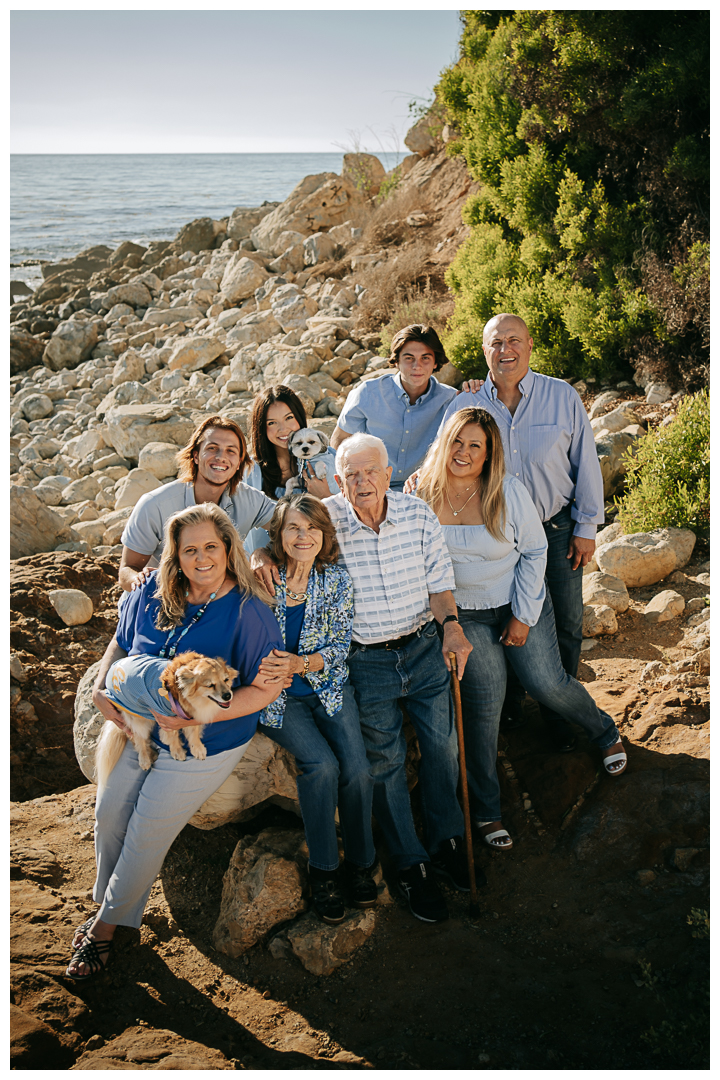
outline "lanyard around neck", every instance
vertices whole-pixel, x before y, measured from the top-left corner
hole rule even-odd
[[[177,640],[171,647],[170,643],[180,627],[173,627],[167,637],[164,645],[158,654],[160,658],[166,658],[170,659],[174,658],[181,640],[187,633],[202,617],[209,603],[216,598],[217,593],[213,592],[209,598],[195,614],[191,619],[187,626],[181,631]]]

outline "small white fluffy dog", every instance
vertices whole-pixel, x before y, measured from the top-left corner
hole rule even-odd
[[[335,479],[335,450],[329,446],[329,439],[323,432],[310,428],[302,428],[293,434],[288,445],[291,453],[299,460],[299,475],[290,478],[286,484],[286,494],[305,489],[303,474],[306,470],[307,463],[311,464],[317,477],[327,479],[331,494],[337,494],[340,489]]]

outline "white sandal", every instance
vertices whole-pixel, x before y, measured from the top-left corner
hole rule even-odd
[[[509,834],[506,829],[502,828],[486,834],[481,834],[481,838],[491,849],[499,851],[507,851],[512,848],[513,842]],[[493,823],[491,822],[475,822],[476,826],[481,829]],[[510,843],[502,843],[496,842],[501,838],[506,838]]]
[[[623,751],[603,758],[605,770],[610,776],[619,776],[624,772],[627,766],[627,754]],[[621,768],[613,769],[608,766],[622,761],[622,765]]]

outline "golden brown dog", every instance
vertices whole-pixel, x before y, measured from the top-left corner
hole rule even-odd
[[[232,699],[232,684],[238,672],[220,658],[211,659],[196,652],[186,651],[170,661],[146,655],[128,656],[116,662],[107,674],[106,687],[109,697],[122,713],[138,755],[140,767],[145,770],[150,769],[157,755],[150,744],[150,735],[155,724],[151,710],[167,714],[168,702],[174,714],[181,718],[200,720],[203,725],[192,725],[180,729],[185,737],[192,755],[203,760],[207,752],[202,740],[204,724],[214,719],[219,711],[229,709]],[[96,747],[96,778],[98,787],[102,788],[123,752],[128,736],[111,721],[106,721]],[[180,731],[169,731],[159,727],[159,736],[169,747],[174,760],[185,760],[187,755],[180,739]]]

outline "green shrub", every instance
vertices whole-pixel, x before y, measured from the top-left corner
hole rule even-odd
[[[402,178],[400,166],[396,166],[392,171],[387,174],[381,182],[378,194],[376,197],[376,203],[379,204],[385,201],[398,188]]]
[[[703,11],[464,11],[460,60],[444,72],[436,92],[456,135],[446,152],[462,155],[478,188],[463,212],[470,234],[445,278],[457,301],[448,336],[453,360],[468,375],[482,374],[477,327],[502,310],[523,316],[534,339],[533,366],[550,375],[613,377],[621,365],[696,391],[707,384],[709,185],[709,14]]]
[[[655,528],[672,526],[689,528],[704,538],[709,534],[710,471],[710,405],[707,390],[682,400],[675,418],[670,425],[653,430],[638,440],[627,456],[626,493],[615,501],[619,511],[618,519],[626,533],[642,532]]]

